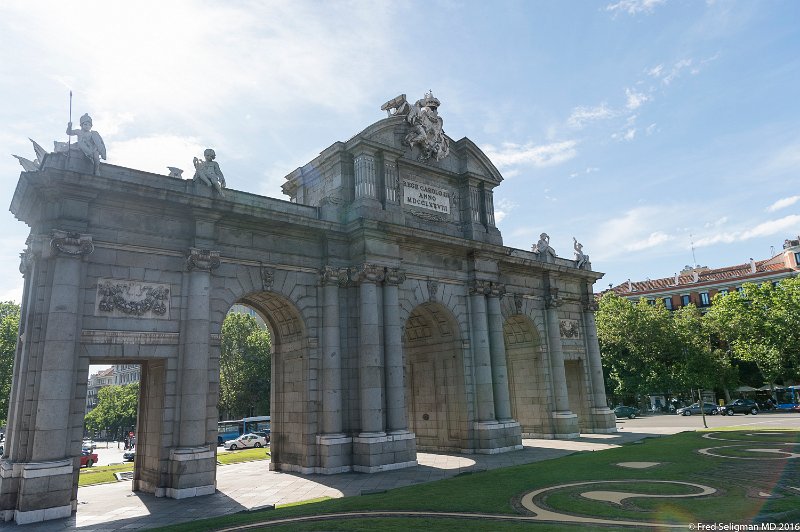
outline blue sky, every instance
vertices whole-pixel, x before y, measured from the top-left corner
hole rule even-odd
[[[498,223],[507,245],[527,250],[546,231],[558,255],[572,258],[572,236],[582,242],[595,270],[607,273],[594,290],[631,279],[668,277],[693,262],[690,241],[694,242],[697,264],[719,267],[764,258],[800,231],[800,1],[612,0],[608,1],[244,2],[4,2],[0,5],[0,85],[2,128],[0,168],[8,183],[0,192],[0,204],[9,205],[20,168],[11,153],[34,159],[28,136],[50,149],[53,140],[65,141],[69,90],[74,91],[73,120],[88,111],[107,146],[109,163],[162,173],[171,165],[190,171],[192,157],[213,146],[229,187],[283,199],[283,177],[336,141],[343,141],[385,116],[379,106],[402,92],[413,102],[431,88],[438,99],[446,133],[455,140],[467,136],[485,151],[506,179],[494,192]],[[0,299],[20,300],[22,280],[17,268],[29,229],[8,212],[0,213]]]

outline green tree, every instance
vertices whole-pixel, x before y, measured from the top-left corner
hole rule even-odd
[[[750,283],[744,284],[741,291],[715,296],[714,304],[707,314],[709,325],[735,356],[743,360],[754,362],[766,380],[770,383],[780,379],[785,381],[800,379],[800,278],[795,277],[784,279],[774,287],[771,283],[754,284]]]
[[[108,430],[108,434],[118,439],[129,430],[136,425],[139,391],[139,382],[125,385],[113,385],[104,387],[99,390],[97,406],[86,415],[85,424],[88,431],[92,433]]]
[[[10,398],[14,359],[19,331],[20,313],[20,306],[10,301],[0,302],[0,427],[6,424]]]
[[[221,416],[230,419],[255,415],[270,415],[271,365],[271,341],[269,331],[261,327],[253,316],[242,313],[229,313],[223,321],[221,339],[219,410]]]

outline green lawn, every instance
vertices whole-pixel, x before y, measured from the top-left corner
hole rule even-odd
[[[90,468],[82,468],[80,472],[79,481],[79,487],[97,484],[116,482],[117,480],[113,473],[133,471],[133,463],[125,463],[102,466],[94,466]],[[225,465],[243,462],[270,459],[269,448],[261,448],[259,449],[247,449],[230,452],[220,452],[217,457],[218,464]]]
[[[520,497],[533,490],[570,483],[608,481],[604,483],[553,489],[533,499],[535,503],[551,511],[594,518],[665,523],[719,522],[730,523],[768,522],[773,523],[800,523],[800,491],[792,488],[800,488],[800,459],[787,459],[785,454],[744,451],[748,447],[800,453],[800,431],[785,430],[779,435],[765,431],[754,437],[755,428],[744,431],[720,433],[720,440],[703,438],[703,433],[689,432],[667,437],[650,439],[610,450],[578,453],[559,459],[465,475],[441,481],[391,490],[385,493],[329,500],[315,503],[255,512],[248,512],[167,528],[176,531],[214,530],[222,527],[295,516],[362,511],[382,511],[461,512],[507,515],[526,515],[519,505]],[[332,521],[284,524],[285,529],[300,530],[518,530],[535,528],[543,530],[586,530],[588,525],[483,521],[477,520],[428,517],[354,519],[346,517]],[[687,495],[700,490],[685,485],[660,483],[654,481],[681,481],[715,488],[715,493],[694,498],[633,497],[616,504],[585,496],[588,491],[611,491],[661,495]],[[619,467],[616,462],[660,462],[653,468],[633,469]],[[724,457],[699,454],[697,449],[723,446]],[[729,456],[759,459],[734,459]]]

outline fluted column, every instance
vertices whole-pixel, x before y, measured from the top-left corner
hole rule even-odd
[[[399,286],[405,279],[405,273],[398,269],[387,269],[384,282],[383,293],[384,337],[386,376],[386,430],[390,432],[407,431],[406,407],[405,400],[404,371],[401,328],[399,314]]]
[[[505,292],[505,286],[493,283],[488,294],[488,320],[491,362],[495,410],[496,417],[500,422],[512,420],[505,346],[503,331],[503,323],[500,300]]]
[[[210,330],[209,324],[211,271],[220,266],[219,252],[195,248],[190,248],[187,258],[188,282],[188,292],[185,327],[184,349],[180,366],[180,398],[181,412],[178,446],[182,448],[197,448],[207,445],[207,416],[208,372]]]
[[[347,269],[338,269],[327,266],[320,273],[320,281],[323,287],[322,346],[323,350],[322,365],[322,380],[323,386],[322,409],[322,429],[325,434],[340,434],[342,430],[342,392],[339,305],[339,286],[348,283]]]
[[[492,381],[492,369],[487,314],[486,295],[489,291],[490,285],[489,281],[475,280],[470,287],[470,293],[472,333],[472,339],[474,358],[475,387],[477,398],[477,414],[479,422],[496,421],[495,413],[494,396]]]
[[[382,345],[380,341],[380,318],[377,294],[377,284],[383,280],[384,275],[383,268],[373,264],[363,264],[355,270],[354,280],[359,282],[359,372],[361,427],[361,435],[384,434],[383,404],[384,362]]]

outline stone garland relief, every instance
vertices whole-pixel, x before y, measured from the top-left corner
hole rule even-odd
[[[157,284],[134,281],[107,279],[98,279],[95,313],[98,316],[106,315],[145,318],[168,319],[169,315],[170,289],[168,284]]]
[[[580,337],[580,329],[579,324],[577,320],[561,319],[559,323],[560,335],[561,338],[570,339],[576,339]]]

